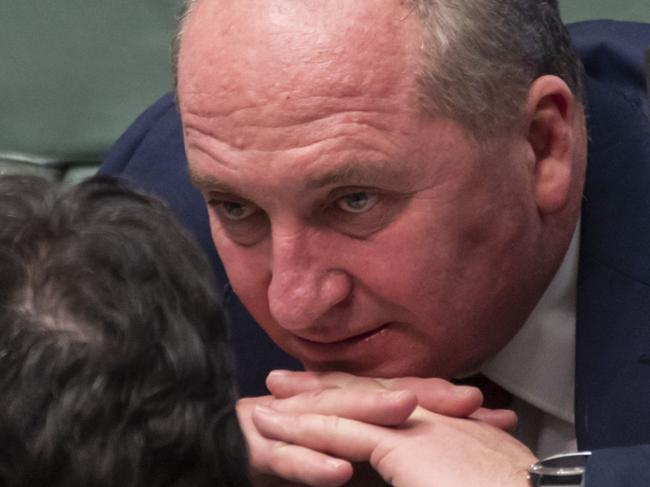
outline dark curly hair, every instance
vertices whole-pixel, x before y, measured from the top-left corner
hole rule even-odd
[[[208,262],[191,237],[159,201],[109,178],[96,178],[71,187],[31,177],[0,177],[0,486],[24,487],[248,486],[245,443],[236,418],[231,359],[226,342],[225,325]]]

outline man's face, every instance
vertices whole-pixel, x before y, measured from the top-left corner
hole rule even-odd
[[[532,197],[532,155],[523,137],[515,136],[499,141],[500,150],[483,154],[457,123],[425,116],[417,109],[415,77],[420,40],[417,20],[395,2],[342,2],[335,10],[315,3],[310,13],[302,2],[243,0],[235,7],[199,0],[187,27],[179,67],[179,98],[191,175],[208,204],[212,235],[235,291],[259,323],[280,346],[313,370],[342,370],[365,375],[451,375],[468,371],[504,345],[522,324],[552,274],[543,257],[541,220]]]

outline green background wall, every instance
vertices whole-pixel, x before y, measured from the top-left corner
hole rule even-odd
[[[96,165],[113,142],[142,111],[160,96],[172,88],[170,69],[170,47],[180,0],[0,0],[0,174],[23,164],[20,160],[27,158],[29,170],[65,170],[58,161]],[[605,18],[650,21],[650,0],[560,0],[563,17],[566,22],[597,18]]]
[[[170,40],[173,35],[179,0],[75,0],[53,1],[0,0],[0,151],[5,153],[13,151],[56,158],[80,160],[97,160],[135,117],[162,94],[171,89],[170,68]]]
[[[643,22],[650,22],[650,0],[559,0],[564,22],[570,22],[593,19],[605,19],[628,20]]]

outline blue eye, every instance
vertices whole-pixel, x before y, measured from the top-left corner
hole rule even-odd
[[[336,206],[345,212],[354,213],[363,213],[369,210],[375,206],[379,198],[377,193],[365,191],[358,191],[346,195],[336,200]]]
[[[258,210],[255,206],[234,202],[222,202],[220,205],[221,214],[226,218],[231,221],[238,221],[243,220],[249,217],[254,214]]]

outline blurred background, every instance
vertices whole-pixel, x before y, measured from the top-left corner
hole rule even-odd
[[[181,0],[68,0],[64,2],[36,0],[0,0],[0,173],[29,172],[56,179],[77,180],[93,173],[111,145],[139,114],[164,93],[172,89],[169,52]],[[563,18],[568,22],[602,18],[650,22],[650,0],[560,0]]]
[[[174,33],[180,0],[76,0],[54,1],[32,0],[0,0],[0,172],[34,172],[50,177],[82,178],[93,172],[110,146],[137,116],[160,96],[171,89],[170,60],[170,43]]]

